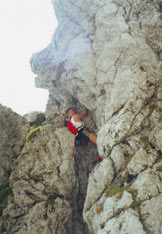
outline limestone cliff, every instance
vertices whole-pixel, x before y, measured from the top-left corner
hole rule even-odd
[[[29,129],[29,124],[26,120],[15,113],[10,109],[2,106],[1,104],[0,106],[0,132],[1,136],[0,145],[0,186],[4,186],[7,182],[11,171],[11,166],[14,161],[19,155],[25,143],[25,137]]]
[[[0,233],[12,234],[15,233],[23,234],[28,233],[32,234],[41,233],[89,233],[88,229],[82,218],[82,213],[87,189],[88,175],[97,162],[97,156],[96,147],[90,144],[83,142],[76,142],[74,137],[63,125],[59,116],[51,121],[46,121],[40,126],[29,131],[29,122],[6,108],[1,106],[0,124],[4,123],[2,137],[6,136],[9,147],[14,140],[17,149],[21,143],[21,148],[17,154],[12,160],[6,159],[6,154],[10,153],[10,149],[2,149],[6,146],[6,142],[2,142],[1,147],[1,160],[4,165],[10,165],[10,171],[8,172],[8,168],[0,169],[0,171],[8,173],[8,176],[0,188]],[[2,114],[7,117],[4,121]],[[19,131],[22,134],[20,139]],[[7,124],[11,121],[10,126]],[[15,134],[13,140],[12,135]],[[1,179],[4,179],[2,174]]]
[[[32,139],[25,143],[20,155],[14,159],[9,180],[12,191],[11,201],[3,210],[1,220],[1,233],[35,234],[39,233],[48,234],[90,234],[119,234],[162,234],[162,104],[162,1],[156,0],[69,0],[53,0],[54,9],[59,23],[49,46],[45,49],[33,55],[31,59],[31,69],[37,75],[36,80],[37,87],[49,89],[49,99],[46,110],[46,121]],[[79,142],[75,143],[74,138],[63,125],[59,117],[60,112],[71,106],[75,106],[79,110],[83,104],[89,111],[89,116],[86,124],[94,128],[97,135],[97,148],[93,145]],[[97,149],[104,159],[102,163],[96,163],[97,157]]]

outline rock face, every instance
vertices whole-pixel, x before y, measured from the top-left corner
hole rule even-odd
[[[46,111],[47,122],[43,125],[35,138],[26,143],[19,157],[15,159],[10,178],[10,182],[14,195],[10,204],[5,208],[1,219],[2,233],[32,233],[77,234],[84,233],[103,234],[134,233],[145,234],[162,234],[162,151],[162,122],[161,118],[162,110],[162,27],[162,0],[139,0],[135,1],[127,0],[76,0],[52,0],[59,24],[51,42],[46,49],[33,55],[31,62],[32,71],[37,74],[36,81],[37,87],[49,89],[49,99]],[[79,111],[83,104],[90,111],[86,124],[94,129],[97,135],[97,146],[99,153],[104,159],[102,163],[95,165],[97,155],[95,145],[74,143],[74,139],[63,125],[58,115],[68,107],[73,106]]]
[[[23,146],[17,156],[12,161],[10,172],[9,183],[5,187],[0,187],[0,233],[4,233],[8,234],[15,233],[23,234],[34,233],[32,234],[41,233],[89,233],[87,226],[84,222],[82,217],[82,213],[87,189],[88,175],[97,162],[97,156],[96,147],[89,143],[83,142],[75,142],[75,138],[59,121],[55,120],[52,122],[46,122],[27,141],[26,135],[29,130],[29,123],[22,117],[16,115],[17,119],[17,132],[23,131],[22,140],[17,133],[14,138],[17,148],[23,140]],[[8,111],[10,115],[6,116],[6,122],[11,121],[10,129],[15,131],[14,129],[16,117],[14,120],[15,115],[12,111]],[[24,123],[26,123],[28,131],[25,132],[25,128]],[[2,142],[2,150],[6,142]],[[6,136],[11,133],[6,130]],[[4,164],[6,159],[2,157]],[[5,152],[9,152],[7,149]]]
[[[12,185],[14,196],[14,203],[10,204],[3,214],[4,217],[9,216],[7,227],[7,231],[13,233],[50,233],[50,229],[59,230],[59,233],[65,233],[64,226],[69,220],[72,212],[68,199],[70,198],[75,182],[74,171],[74,160],[73,156],[74,142],[73,136],[71,136],[67,131],[69,142],[65,141],[66,137],[66,133],[64,129],[60,129],[54,130],[51,125],[47,126],[41,128],[38,134],[38,136],[26,144],[19,158],[14,163],[14,168],[11,174],[10,179]],[[13,220],[15,221],[17,217],[22,217],[18,219],[20,223],[13,226]],[[62,138],[61,145],[59,140],[60,136]],[[60,150],[62,150],[61,158],[60,155]],[[59,206],[59,210],[55,208]],[[15,214],[14,210],[18,211]]]
[[[0,131],[1,135],[0,146],[0,187],[5,185],[7,182],[11,171],[11,167],[13,162],[20,154],[23,147],[25,143],[25,137],[29,129],[29,124],[26,120],[15,113],[10,109],[0,105]]]

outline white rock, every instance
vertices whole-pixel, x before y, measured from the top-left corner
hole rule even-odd
[[[90,209],[91,210],[84,210],[83,215],[85,221],[88,225],[92,233],[98,233],[102,228],[103,224],[105,224],[114,217],[120,213],[124,210],[130,207],[133,201],[132,196],[131,194],[126,191],[125,190],[121,198],[122,199],[117,199],[116,196],[110,197],[107,198],[105,195],[102,196],[100,200],[95,203]]]
[[[47,115],[49,119],[54,117],[54,112],[58,113],[73,105],[79,107],[85,105],[91,112],[89,117],[94,124],[97,135],[97,145],[100,155],[106,158],[99,165],[95,166],[90,176],[86,200],[84,206],[84,218],[93,233],[119,233],[128,234],[159,232],[160,220],[155,221],[150,211],[154,205],[153,214],[159,214],[158,207],[162,190],[161,186],[160,157],[160,152],[162,148],[161,105],[162,101],[161,88],[162,52],[161,7],[160,1],[137,0],[136,1],[122,0],[52,0],[59,23],[51,42],[45,49],[33,55],[31,61],[31,67],[36,76],[36,86],[49,89],[49,100],[47,108]],[[39,211],[40,220],[34,225],[31,220],[35,218],[31,215],[27,226],[22,227],[20,233],[32,232],[48,234],[55,231],[62,234],[71,233],[85,233],[71,228],[67,232],[62,228],[66,219],[62,211],[66,212],[66,200],[74,197],[74,186],[81,195],[80,187],[84,186],[84,191],[86,190],[84,182],[79,183],[81,178],[75,178],[73,173],[77,171],[73,156],[74,150],[74,137],[61,126],[61,121],[53,121],[59,129],[50,126],[42,127],[36,137],[26,144],[20,155],[21,147],[25,142],[21,141],[27,132],[26,123],[20,131],[20,138],[13,139],[18,129],[14,127],[13,135],[2,128],[7,124],[4,117],[1,126],[0,158],[2,162],[0,176],[4,180],[6,171],[11,169],[10,164],[12,164],[11,180],[15,196],[15,204],[5,211],[4,224],[7,232],[17,233],[25,214],[31,209],[33,215]],[[125,192],[120,200],[116,201],[112,198],[105,198],[104,193],[115,177],[123,173],[123,169],[129,171],[128,183],[133,183],[132,187],[138,189],[138,198],[147,203],[147,209],[142,208],[145,220],[141,219],[138,213],[128,208],[132,201],[130,195]],[[40,203],[46,199],[50,194],[58,195],[66,199],[62,201],[57,201],[61,208],[54,210],[48,217],[48,222],[45,218],[41,223],[41,218],[52,210],[52,204],[47,208],[41,204],[34,207],[35,202]],[[148,147],[142,147],[141,136],[146,136],[148,140]],[[127,168],[124,159],[126,154],[133,156]],[[63,224],[59,223],[60,230],[55,230],[56,215]],[[13,210],[20,206],[15,214],[20,215],[15,222]],[[75,214],[81,213],[84,200]],[[86,170],[84,178],[86,182],[90,170]],[[85,152],[89,150],[89,146],[85,146]],[[19,156],[15,161],[14,155]],[[147,210],[150,217],[146,217]],[[2,157],[7,153],[7,157]],[[11,212],[11,217],[7,215]]]
[[[111,182],[113,178],[114,174],[114,171],[110,159],[104,159],[101,164],[97,166],[92,174],[90,175],[88,184],[86,202],[85,200],[84,209],[85,211],[89,209],[102,195],[104,191],[106,186],[108,186]]]
[[[155,196],[159,195],[160,192],[162,192],[162,189],[161,182],[158,175],[150,170],[149,168],[148,170],[147,170],[143,172],[139,175],[138,176],[136,180],[133,184],[132,187],[138,190],[138,195],[137,197],[141,200],[145,200]]]
[[[162,194],[161,194],[158,196],[153,198],[142,203],[141,208],[141,216],[144,221],[144,223],[146,227],[149,231],[149,232],[153,233],[160,234],[162,233]]]
[[[143,171],[145,168],[150,167],[154,164],[157,158],[158,157],[157,152],[152,150],[152,152],[145,152],[147,151],[141,148],[140,150],[136,152],[131,161],[128,165],[128,168],[129,174],[134,175],[136,175]]]
[[[141,223],[137,214],[137,213],[130,209],[126,210],[128,211],[123,212],[118,216],[120,217],[116,217],[108,221],[105,225],[104,229],[97,232],[97,234],[108,234],[106,233],[115,234],[123,234],[127,233],[132,234],[146,234]]]

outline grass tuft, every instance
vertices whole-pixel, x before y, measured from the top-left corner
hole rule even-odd
[[[124,176],[120,177],[113,182],[106,191],[105,193],[106,197],[110,197],[115,196],[116,199],[119,200],[120,200],[123,195],[124,191],[125,191],[129,192],[132,196],[133,200],[133,202],[131,206],[131,208],[136,210],[139,211],[141,203],[141,202],[138,198],[137,200],[138,190],[130,187],[132,185],[130,184],[124,185],[124,181],[125,183],[128,179],[128,174],[127,172]]]
[[[113,182],[106,191],[105,193],[106,197],[111,197],[117,194],[118,193],[123,193],[124,191],[124,182],[126,182],[128,178],[128,172],[126,173],[122,176],[121,176],[115,180]]]

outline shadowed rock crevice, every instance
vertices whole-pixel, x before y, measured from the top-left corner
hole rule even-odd
[[[76,180],[76,184],[74,190],[74,197],[72,200],[73,213],[73,217],[74,229],[73,227],[74,234],[76,233],[80,234],[82,233],[89,234],[89,232],[86,224],[83,220],[83,216],[82,216],[84,204],[87,192],[88,181],[89,175],[94,168],[97,163],[98,165],[98,153],[96,147],[96,146],[89,142],[81,142],[77,141],[76,144],[75,164]]]

